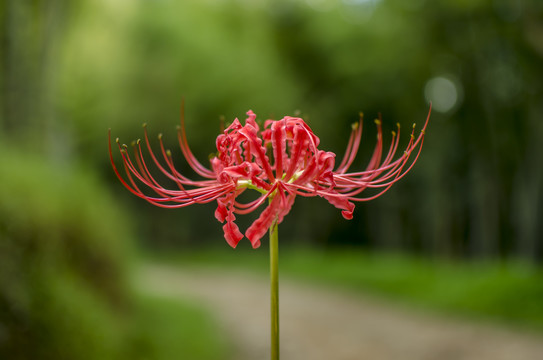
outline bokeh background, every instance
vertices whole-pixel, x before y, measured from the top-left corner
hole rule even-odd
[[[543,279],[540,269],[543,253],[543,5],[539,0],[294,0],[290,1],[244,0],[5,0],[0,3],[0,357],[10,359],[81,359],[168,358],[167,333],[183,331],[168,322],[169,318],[192,316],[204,335],[216,330],[204,312],[138,293],[129,286],[133,271],[143,259],[157,253],[183,253],[187,262],[192,252],[225,251],[226,256],[235,257],[224,241],[220,224],[215,221],[213,204],[176,210],[158,209],[134,197],[118,183],[108,159],[107,130],[127,144],[143,136],[142,123],[147,123],[152,138],[162,132],[182,171],[190,173],[175,142],[181,102],[184,98],[187,131],[192,150],[201,161],[212,153],[222,119],[244,118],[250,108],[262,119],[300,114],[321,139],[321,148],[343,154],[353,122],[363,110],[366,122],[360,154],[353,167],[363,168],[374,146],[375,132],[372,120],[381,112],[386,135],[399,123],[405,128],[424,122],[431,100],[433,108],[422,155],[411,173],[378,200],[358,205],[353,220],[345,222],[339,211],[320,199],[299,199],[281,227],[281,249],[303,247],[307,253],[347,250],[364,253],[401,255],[398,274],[406,272],[412,258],[427,260],[429,266],[478,264],[506,270],[492,274],[493,287],[487,301],[508,301],[508,307],[532,311],[521,316],[506,315],[498,302],[495,315],[542,327]],[[215,353],[204,345],[201,358],[218,358],[225,345],[219,344]],[[526,293],[521,303],[513,300],[508,283]],[[242,231],[257,217],[239,216]],[[512,269],[520,268],[518,278],[504,280]],[[251,247],[248,241],[242,240],[239,253]],[[422,291],[427,284],[414,282],[409,285]],[[386,284],[384,293],[399,291]],[[485,302],[481,311],[494,306]]]

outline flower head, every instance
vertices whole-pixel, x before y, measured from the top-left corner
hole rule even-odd
[[[224,224],[223,228],[226,241],[235,248],[243,236],[235,222],[236,214],[246,214],[255,210],[268,200],[268,204],[244,234],[255,248],[260,247],[260,240],[274,223],[279,224],[290,210],[296,196],[320,196],[340,210],[345,219],[353,218],[354,202],[374,199],[383,194],[412,168],[420,153],[430,112],[419,135],[415,136],[415,124],[406,148],[400,156],[395,158],[399,146],[400,126],[393,132],[388,152],[384,154],[381,120],[376,120],[377,130],[377,143],[367,166],[364,171],[348,172],[359,149],[362,132],[362,114],[359,122],[353,125],[345,154],[337,167],[335,153],[318,149],[319,139],[301,118],[287,116],[280,120],[265,120],[262,129],[256,121],[256,115],[248,110],[245,126],[237,119],[216,138],[217,154],[211,158],[209,168],[203,165],[195,158],[188,145],[183,116],[178,131],[178,141],[183,154],[190,166],[204,180],[192,180],[176,170],[170,151],[165,149],[161,135],[159,135],[160,153],[156,154],[150,145],[146,128],[144,132],[145,146],[139,139],[133,146],[133,156],[129,156],[128,147],[117,140],[126,175],[122,176],[115,165],[112,153],[111,140],[109,147],[111,163],[116,174],[125,187],[137,196],[157,206],[168,208],[177,208],[199,203],[217,202],[215,217]],[[164,175],[174,182],[177,188],[168,189],[159,184],[149,170],[142,147],[146,147],[151,160]],[[237,197],[247,189],[257,190],[260,194],[259,198],[246,203],[237,202]],[[154,194],[149,196],[140,189],[142,185],[152,190]],[[363,191],[374,189],[370,196],[363,196]]]

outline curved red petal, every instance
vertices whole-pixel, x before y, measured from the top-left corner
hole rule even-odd
[[[247,238],[252,242],[253,248],[260,246],[260,240],[266,233],[270,227],[277,218],[279,208],[280,204],[280,197],[276,196],[266,208],[247,230],[245,234]]]

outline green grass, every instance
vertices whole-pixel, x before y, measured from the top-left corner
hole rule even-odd
[[[306,249],[287,249],[280,253],[280,271],[281,275],[331,287],[358,291],[384,297],[414,306],[441,312],[454,316],[461,316],[496,321],[543,332],[543,271],[533,266],[516,262],[459,262],[433,261],[405,255],[371,254],[357,250],[343,250],[321,251]],[[170,261],[187,266],[211,266],[249,269],[264,273],[268,271],[267,251],[263,249],[258,251],[233,251],[228,249],[188,253],[181,255],[159,256],[163,260]]]
[[[221,335],[214,321],[205,310],[194,304],[164,297],[144,295],[139,298],[134,312],[135,316],[131,319],[130,326],[132,336],[131,345],[127,359],[138,360],[165,360],[180,359],[203,360],[220,360],[229,359],[230,351],[225,338]]]

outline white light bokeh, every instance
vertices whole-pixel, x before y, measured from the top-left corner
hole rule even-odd
[[[371,18],[380,0],[342,0],[343,5],[342,9],[342,13],[345,20],[351,23],[358,24],[366,22]]]
[[[427,81],[424,90],[425,97],[427,101],[432,102],[432,109],[439,112],[444,113],[450,112],[457,108],[461,102],[463,97],[463,92],[460,84],[453,76],[437,76]]]

